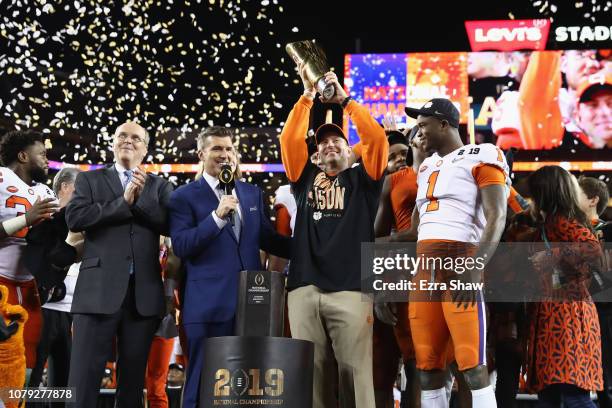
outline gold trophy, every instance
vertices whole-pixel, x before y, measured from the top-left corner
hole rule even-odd
[[[335,87],[331,84],[327,84],[324,79],[324,75],[329,71],[329,67],[327,61],[324,51],[316,44],[315,40],[307,40],[303,41],[288,43],[285,48],[287,52],[297,64],[304,62],[306,63],[306,76],[315,86],[316,90],[327,100],[333,97],[335,93]]]

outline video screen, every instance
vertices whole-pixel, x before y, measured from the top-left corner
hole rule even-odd
[[[344,84],[351,96],[369,108],[374,117],[380,122],[385,115],[394,115],[400,126],[413,126],[415,121],[404,114],[404,106],[420,107],[431,98],[441,97],[451,99],[461,112],[461,123],[469,126],[472,141],[493,143],[503,149],[538,150],[572,153],[583,151],[601,151],[612,147],[612,50],[568,50],[563,51],[475,52],[386,54],[349,54],[345,56]],[[352,144],[359,140],[354,125],[346,117],[344,125]]]

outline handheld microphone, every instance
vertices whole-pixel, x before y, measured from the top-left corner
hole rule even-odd
[[[221,170],[218,176],[219,183],[223,188],[225,195],[231,195],[235,184],[234,179],[234,173],[232,167],[229,163],[222,163]],[[232,225],[234,225],[234,211],[232,210],[228,213],[228,217]]]

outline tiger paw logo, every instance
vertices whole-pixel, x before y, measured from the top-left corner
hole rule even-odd
[[[324,172],[320,172],[315,178],[315,179],[313,183],[313,187],[324,190],[331,188],[332,184],[332,182],[327,176]],[[334,182],[336,181],[335,179]]]
[[[313,213],[313,219],[316,221],[320,220],[322,217],[322,213],[319,211],[317,211]]]
[[[313,204],[316,210],[323,212],[328,212],[331,210],[335,212],[342,212],[344,209],[344,203],[345,187],[340,186],[338,178],[330,179],[325,173],[321,172],[314,179],[312,191],[314,193]]]

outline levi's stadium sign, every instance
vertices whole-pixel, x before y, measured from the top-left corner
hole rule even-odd
[[[583,43],[608,41],[612,40],[612,26],[603,26],[600,25],[596,26],[559,26],[555,28],[555,41],[562,43],[567,42],[579,42]]]
[[[548,19],[527,19],[525,20],[501,20],[465,21],[465,25],[472,51],[506,51],[529,50],[555,50],[588,48],[606,49],[612,47],[612,26],[606,25],[563,25],[558,22],[553,26]],[[554,32],[549,38],[549,31]]]
[[[498,20],[476,21],[466,21],[465,24],[469,39],[472,51],[483,51],[487,50],[504,51],[527,50],[545,50],[550,26],[550,21],[545,19],[530,19],[528,20]]]

